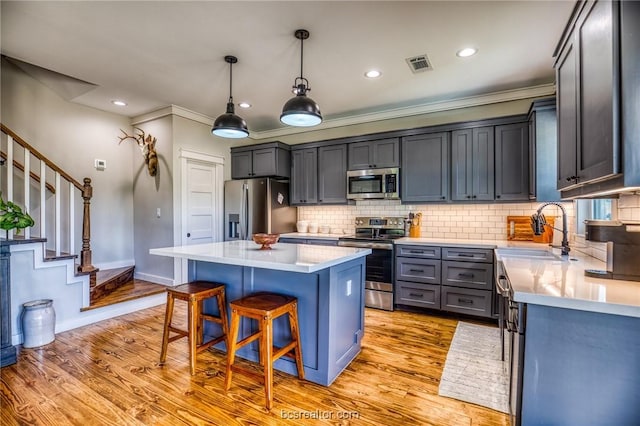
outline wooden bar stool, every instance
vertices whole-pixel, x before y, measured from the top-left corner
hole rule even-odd
[[[297,298],[290,296],[265,292],[261,292],[230,302],[231,316],[230,336],[227,354],[228,358],[225,382],[225,389],[229,390],[232,378],[232,371],[240,372],[263,379],[265,388],[266,408],[271,410],[273,401],[272,389],[273,385],[273,363],[283,355],[295,359],[299,379],[304,379],[304,371],[298,322],[297,309]],[[264,373],[262,377],[251,371],[233,365],[236,351],[242,347],[256,340],[260,338],[259,355],[260,363],[263,367]],[[273,347],[273,330],[272,326],[273,320],[288,313],[292,341],[280,348]],[[258,331],[237,343],[239,327],[241,317],[247,317],[258,321]]]
[[[189,343],[190,373],[194,376],[196,363],[196,354],[224,340],[228,349],[228,327],[224,284],[202,281],[196,281],[173,287],[167,288],[167,299],[160,364],[165,364],[168,344],[183,337],[188,337]],[[188,330],[178,329],[172,325],[173,312],[175,299],[186,300],[188,307]],[[203,342],[204,336],[204,320],[222,325],[222,335],[212,339],[207,342]],[[212,297],[216,298],[219,312],[219,316],[203,313],[203,301]],[[177,335],[169,337],[171,331]]]

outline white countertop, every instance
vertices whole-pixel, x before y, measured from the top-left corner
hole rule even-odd
[[[279,243],[274,244],[270,250],[260,250],[260,246],[252,241],[231,241],[196,245],[158,248],[150,249],[150,254],[172,257],[226,264],[294,272],[309,273],[314,272],[371,254],[371,249],[365,249],[329,246],[319,246]]]
[[[518,302],[601,313],[640,317],[640,282],[604,279],[584,276],[585,269],[593,269],[602,270],[606,269],[606,263],[580,252],[573,247],[570,256],[557,260],[502,256],[497,257],[503,264],[513,290],[513,299]]]

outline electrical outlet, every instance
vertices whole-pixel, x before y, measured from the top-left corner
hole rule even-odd
[[[157,208],[156,211],[156,217],[159,218],[161,217],[161,208]]]
[[[99,159],[95,159],[94,162],[94,167],[99,171],[104,171],[106,168],[106,160]]]

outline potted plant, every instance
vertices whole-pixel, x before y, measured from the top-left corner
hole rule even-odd
[[[19,234],[22,229],[33,226],[35,222],[27,212],[23,212],[19,206],[10,201],[5,202],[0,192],[0,229],[5,230],[8,238],[8,231],[12,229],[16,229],[16,234]]]

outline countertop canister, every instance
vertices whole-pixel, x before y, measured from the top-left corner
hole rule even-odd
[[[45,345],[55,340],[55,311],[53,307],[53,300],[49,299],[42,299],[24,303],[21,317],[23,337],[23,348],[32,348]]]

